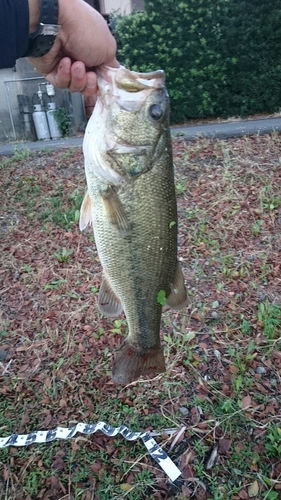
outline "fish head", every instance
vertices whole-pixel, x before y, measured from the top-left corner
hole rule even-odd
[[[84,142],[84,154],[96,159],[92,164],[102,178],[116,185],[133,178],[149,170],[152,166],[155,155],[159,156],[159,142],[164,132],[169,130],[169,99],[165,84],[165,76],[162,70],[149,73],[139,73],[130,71],[123,67],[115,68],[102,66],[97,70],[99,90],[100,94],[93,114],[87,127],[88,137]],[[92,137],[88,136],[90,131]]]
[[[135,146],[153,146],[160,133],[167,124],[169,109],[169,101],[167,91],[165,85],[165,76],[162,70],[149,73],[139,73],[130,71],[123,67],[117,68],[110,68],[103,66],[98,73],[98,82],[101,94],[101,98],[104,102],[104,106],[108,109],[107,118],[107,125],[111,135],[121,144]]]

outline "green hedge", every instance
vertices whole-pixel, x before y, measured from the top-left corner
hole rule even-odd
[[[177,2],[173,0],[146,0],[146,11],[118,18],[115,27],[115,35],[117,39],[119,60],[126,66],[137,71],[149,71],[160,68],[165,70],[171,102],[171,121],[179,123],[191,118],[204,117],[213,115],[220,116],[244,115],[265,111],[271,112],[278,110],[281,103],[281,88],[280,84],[281,66],[281,4],[279,0],[203,0],[184,0]]]
[[[228,116],[236,114],[244,116],[255,113],[278,111],[281,106],[281,6],[280,0],[235,0],[229,0],[229,18],[222,20],[222,37],[225,41],[224,48],[224,57],[237,60],[234,66],[228,65],[226,75],[226,87],[219,100],[219,110],[225,109]]]

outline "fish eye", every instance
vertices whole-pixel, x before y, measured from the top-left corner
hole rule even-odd
[[[154,104],[150,106],[149,110],[149,114],[152,119],[157,121],[158,120],[163,116],[163,111],[162,107],[158,104]]]

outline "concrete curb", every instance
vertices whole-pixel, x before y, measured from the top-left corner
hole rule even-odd
[[[42,140],[34,142],[25,142],[9,144],[4,144],[0,145],[0,155],[10,155],[14,154],[15,147],[19,150],[23,150],[40,151],[45,149],[52,150],[56,150],[66,148],[78,147],[82,146],[83,137],[75,137],[73,138],[68,138],[56,140]]]
[[[281,118],[266,118],[264,119],[239,121],[197,125],[193,126],[174,126],[170,129],[173,137],[182,136],[188,140],[204,137],[209,138],[220,138],[224,139],[234,137],[239,137],[247,135],[260,134],[264,134],[274,132],[281,132]],[[0,155],[4,156],[13,154],[15,148],[22,150],[41,151],[42,149],[55,150],[66,148],[81,147],[83,140],[83,136],[71,138],[31,142],[25,142],[9,144],[4,144],[0,145]]]
[[[223,139],[248,135],[270,133],[274,131],[281,132],[281,118],[266,118],[264,119],[239,121],[210,124],[206,124],[184,127],[172,127],[172,135],[175,136],[182,135],[188,139],[192,139],[200,137],[215,138],[223,138]]]

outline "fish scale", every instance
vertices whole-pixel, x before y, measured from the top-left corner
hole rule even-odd
[[[107,149],[103,147],[105,163],[96,167],[89,153],[91,149],[91,134],[88,134],[84,144],[85,164],[88,188],[88,197],[83,204],[81,211],[87,221],[91,220],[99,257],[103,268],[104,280],[100,290],[99,307],[102,313],[114,317],[114,311],[120,313],[123,307],[128,323],[129,333],[124,343],[116,354],[113,366],[113,380],[118,383],[128,383],[143,375],[165,371],[165,363],[160,340],[160,327],[162,308],[157,296],[162,289],[165,293],[169,304],[169,295],[174,306],[181,306],[185,305],[186,295],[183,279],[177,260],[177,213],[170,132],[168,127],[167,96],[159,88],[158,80],[154,87],[147,89],[147,97],[140,106],[141,120],[135,109],[131,112],[122,110],[122,101],[107,108],[107,120],[104,134],[111,132],[109,136],[118,141],[116,148]],[[155,102],[163,108],[163,122],[154,124],[147,114]],[[136,167],[132,168],[135,163],[138,151],[130,151],[131,144],[136,148],[147,148],[146,156],[142,156],[141,172],[135,175]],[[111,174],[106,172],[107,165],[124,177],[124,181],[113,183]],[[100,134],[100,141],[103,135],[93,125],[93,131]],[[89,200],[90,214],[86,215]],[[137,139],[137,125],[141,130]],[[105,171],[104,178],[101,174],[102,167]],[[129,75],[140,75],[129,71]],[[108,100],[108,90],[104,98]],[[131,126],[131,133],[126,118]],[[118,223],[121,219],[125,224]]]
[[[93,203],[93,223],[95,239],[98,248],[102,266],[110,280],[113,290],[122,301],[129,328],[129,339],[141,335],[146,347],[156,345],[157,335],[161,314],[161,306],[157,301],[158,292],[162,289],[167,292],[174,278],[176,262],[176,225],[169,227],[170,223],[176,220],[176,208],[175,199],[169,187],[171,182],[170,175],[166,175],[162,163],[154,166],[153,171],[141,176],[132,183],[126,186],[119,196],[132,227],[132,233],[127,236],[120,237],[117,229],[109,223],[104,212],[103,200],[96,191],[95,206]],[[122,270],[122,280],[120,280],[120,270]],[[147,321],[142,321],[145,315]],[[162,177],[159,178],[158,169]]]

